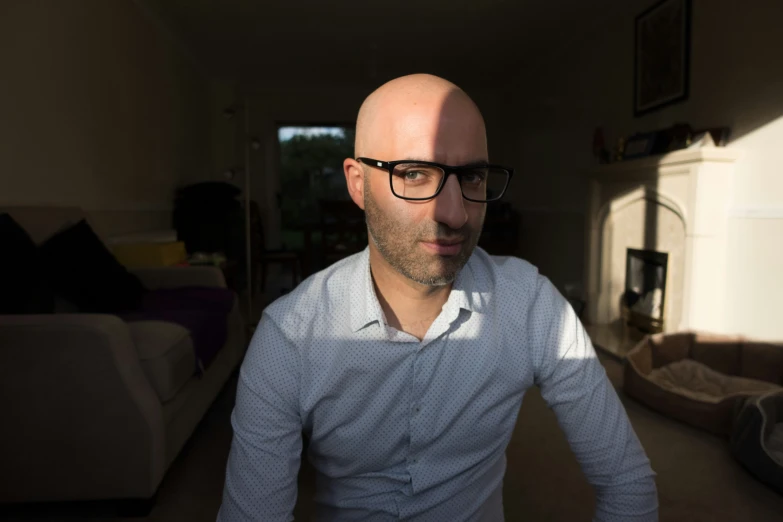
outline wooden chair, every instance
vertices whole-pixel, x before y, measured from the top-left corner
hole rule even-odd
[[[255,201],[250,201],[250,208],[251,245],[252,273],[252,288],[254,293],[265,290],[267,277],[267,272],[269,264],[278,264],[284,267],[289,267],[292,275],[292,288],[299,284],[302,267],[302,253],[294,250],[280,249],[266,249],[264,230],[258,206]],[[260,270],[260,288],[258,287],[259,279],[258,274]]]

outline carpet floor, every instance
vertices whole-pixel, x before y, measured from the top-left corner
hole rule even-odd
[[[661,521],[737,521],[770,522],[783,520],[783,497],[758,482],[736,463],[729,454],[727,441],[665,417],[620,394],[628,414],[657,474]],[[505,514],[508,521],[589,521],[594,507],[594,497],[552,413],[535,388],[526,394],[513,437],[507,450],[508,467],[504,485]],[[236,388],[235,376],[220,395],[164,478],[155,506],[147,517],[126,519],[101,515],[101,509],[85,504],[51,507],[33,506],[2,518],[6,520],[34,520],[170,522],[213,522],[220,505],[226,463],[231,441],[230,415]],[[300,498],[295,511],[296,520],[308,520],[312,511],[313,473],[306,464],[300,474]],[[622,368],[620,363],[608,357],[601,357],[609,377],[616,387],[621,385]]]

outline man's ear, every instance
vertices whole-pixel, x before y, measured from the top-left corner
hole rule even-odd
[[[344,160],[343,165],[348,191],[353,201],[363,210],[365,209],[364,200],[364,171],[362,165],[353,159],[349,158]]]

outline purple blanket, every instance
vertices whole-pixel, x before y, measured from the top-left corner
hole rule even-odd
[[[147,320],[156,320],[172,322],[181,325],[190,331],[196,358],[197,371],[201,374],[209,366],[225,343],[228,335],[227,319],[234,302],[234,295],[231,290],[217,287],[180,287],[150,291],[146,294],[141,309],[135,312],[120,314],[121,319],[129,322]]]

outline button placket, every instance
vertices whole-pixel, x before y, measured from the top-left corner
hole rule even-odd
[[[410,464],[415,464],[418,462],[417,449],[417,444],[419,441],[417,426],[419,422],[417,414],[420,412],[420,405],[422,385],[420,381],[421,367],[422,358],[420,349],[418,349],[414,359],[413,372],[413,382],[411,398],[412,402],[411,409],[409,410],[411,415],[409,424],[410,428],[409,445],[409,453],[408,460]]]

